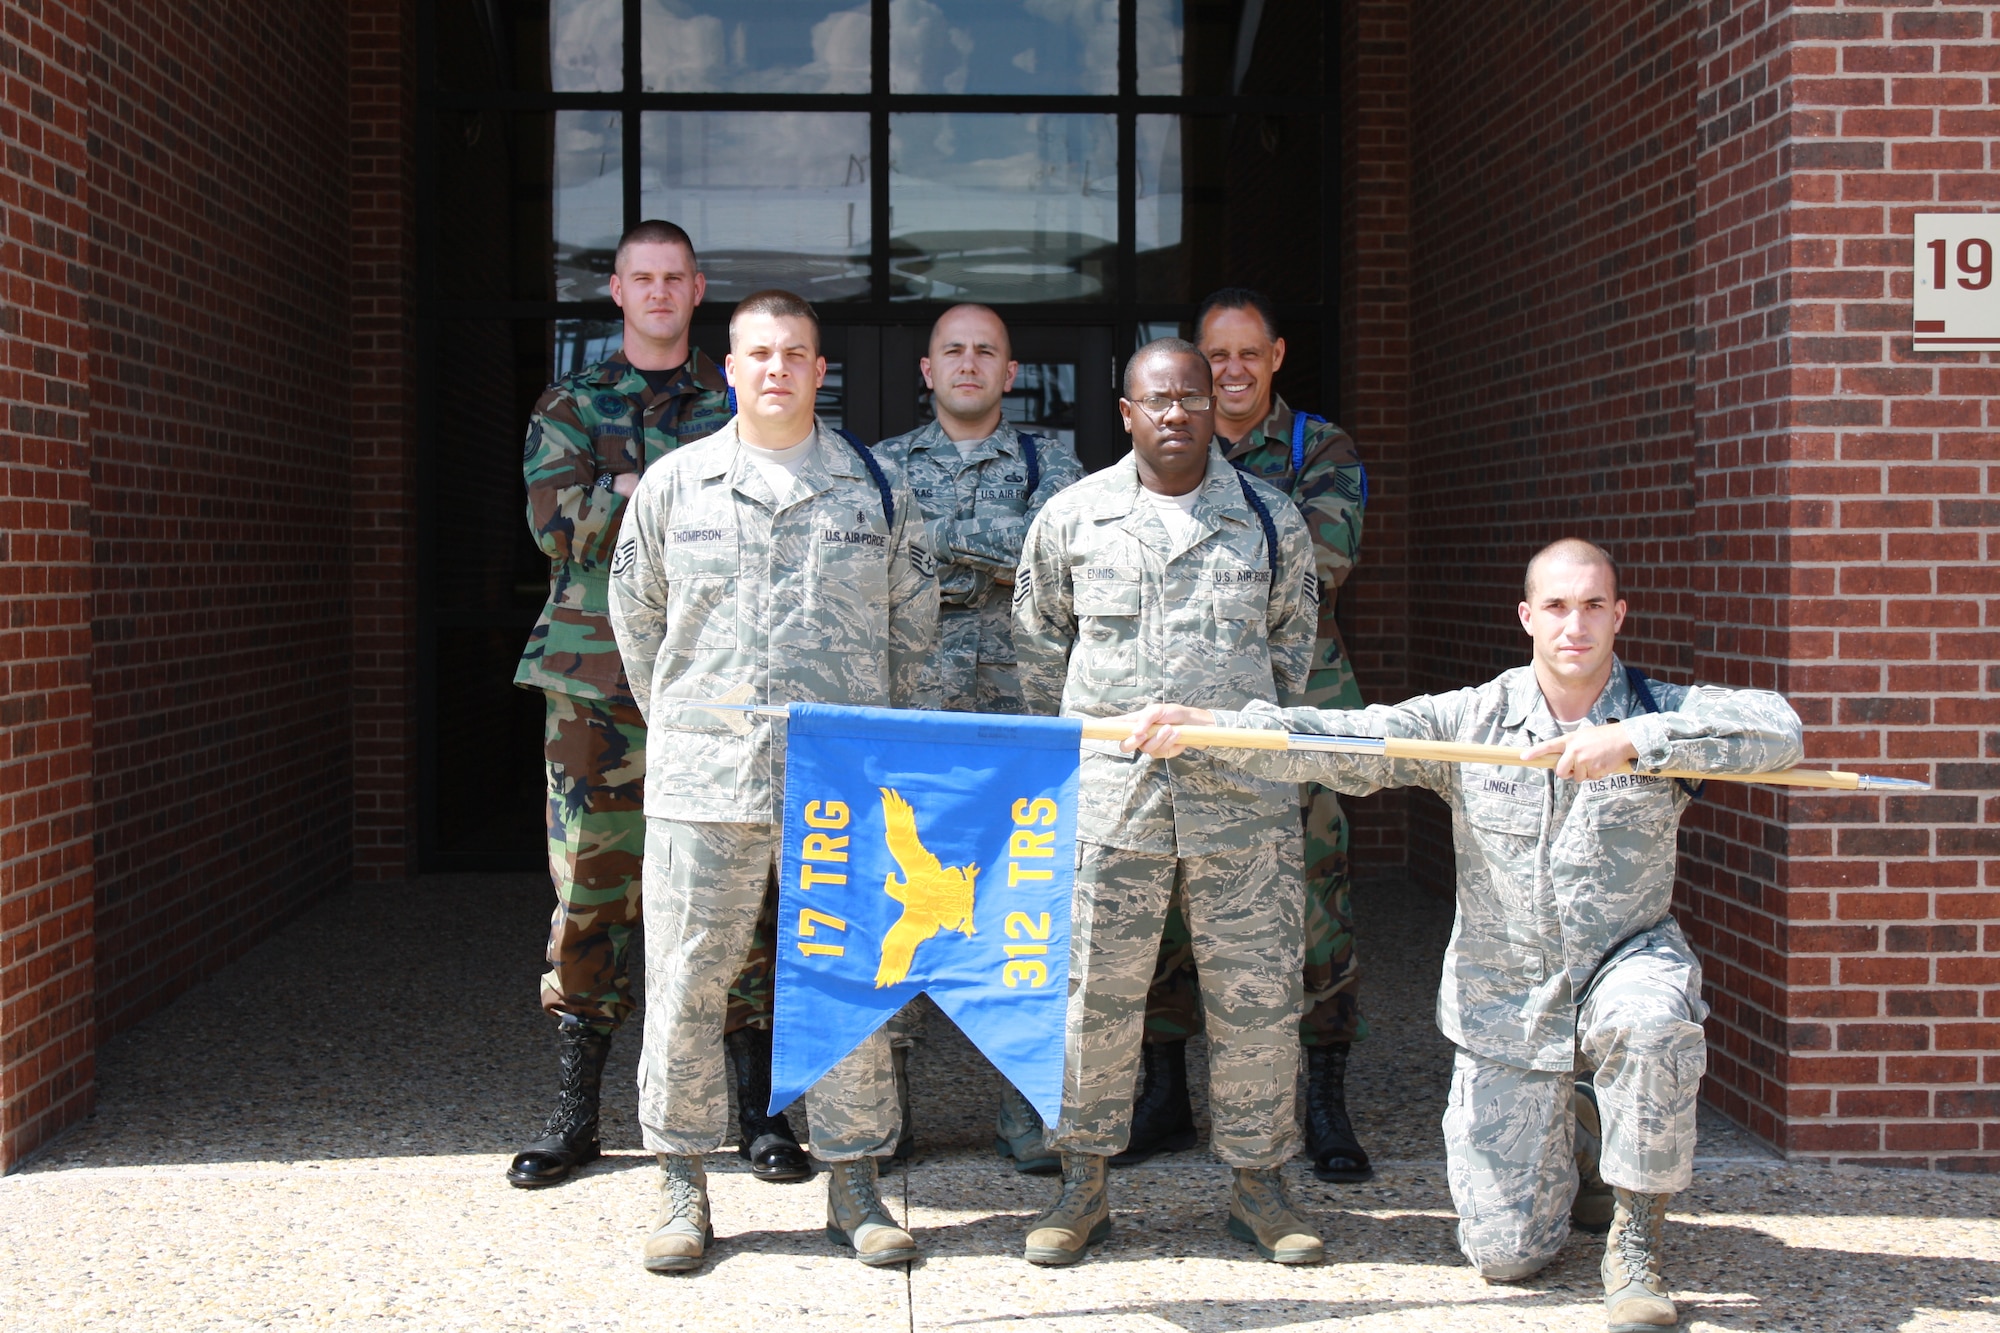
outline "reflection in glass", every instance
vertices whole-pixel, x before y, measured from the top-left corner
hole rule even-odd
[[[558,92],[617,92],[623,88],[624,12],[622,0],[549,0],[549,89]]]
[[[890,0],[891,88],[892,93],[1059,94],[1113,95],[1118,91],[1117,58],[1118,37],[1117,0]]]
[[[1109,115],[927,113],[891,116],[891,299],[939,301],[1088,301],[1113,296],[1118,209],[1115,118]]]
[[[1040,438],[1057,438],[1074,448],[1076,439],[1077,365],[1071,362],[1021,362],[1014,386],[1003,395],[1001,405],[1003,420]],[[935,416],[930,390],[924,389],[918,394],[917,419],[926,422]]]
[[[617,241],[623,231],[622,144],[619,112],[561,111],[555,113],[553,156],[552,227],[556,300],[586,300],[606,297]]]
[[[1320,117],[1241,114],[1234,116],[1138,116],[1135,127],[1135,283],[1139,300],[1150,302],[1194,302],[1223,284],[1253,286],[1286,303],[1318,300],[1320,288],[1320,175],[1310,166],[1320,160]]]
[[[1183,92],[1183,0],[1137,0],[1136,29],[1137,63],[1137,92],[1141,95],[1180,96]]]
[[[553,381],[602,361],[622,347],[623,323],[617,320],[562,320],[553,324],[552,359],[548,378]]]
[[[702,92],[866,93],[870,91],[871,7],[865,0],[761,0],[753,6],[730,0],[641,0],[641,67],[645,91]]]
[[[642,117],[641,216],[670,219],[689,230],[708,281],[707,302],[732,303],[764,287],[783,287],[815,302],[864,299],[868,296],[870,227],[869,138],[867,113],[724,112],[658,113]]]

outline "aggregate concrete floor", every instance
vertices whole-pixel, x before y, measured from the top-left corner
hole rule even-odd
[[[1322,1218],[1332,1261],[1304,1271],[1263,1264],[1222,1232],[1227,1172],[1203,1152],[1183,1153],[1113,1176],[1116,1231],[1088,1262],[1068,1270],[1033,1269],[1017,1257],[1025,1221],[1048,1201],[1051,1184],[1016,1176],[986,1153],[996,1075],[939,1014],[913,1063],[920,1159],[883,1185],[927,1250],[912,1270],[869,1271],[822,1240],[823,1187],[758,1183],[728,1154],[710,1162],[719,1240],[708,1268],[690,1277],[653,1277],[635,1262],[654,1209],[655,1175],[634,1124],[636,1040],[617,1043],[608,1079],[607,1158],[561,1189],[519,1192],[500,1179],[508,1155],[544,1113],[553,1063],[548,1027],[532,1000],[548,892],[537,876],[453,876],[354,890],[330,901],[100,1053],[98,1114],[0,1185],[0,1329],[346,1328],[596,1330],[1023,1329],[1066,1330],[1379,1329],[1602,1329],[1594,1240],[1578,1236],[1551,1270],[1520,1287],[1482,1284],[1456,1255],[1438,1131],[1449,1059],[1429,1017],[1449,907],[1384,883],[1365,888],[1359,905],[1373,1038],[1355,1050],[1350,1087],[1356,1122],[1381,1168],[1369,1184],[1328,1187],[1293,1169],[1293,1195]],[[1671,1275],[1691,1330],[2000,1329],[2000,1180],[1788,1166],[1720,1119],[1705,1116],[1696,1185],[1678,1200],[1670,1230]]]

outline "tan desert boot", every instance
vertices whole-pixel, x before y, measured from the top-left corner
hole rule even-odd
[[[1228,1231],[1238,1239],[1251,1243],[1262,1257],[1281,1264],[1318,1264],[1324,1259],[1324,1243],[1309,1222],[1294,1210],[1287,1196],[1278,1168],[1235,1168]]]
[[[713,1242],[703,1158],[662,1153],[656,1155],[662,1167],[661,1204],[655,1228],[644,1245],[644,1267],[653,1272],[689,1271],[701,1267],[707,1246]]]
[[[1678,1311],[1669,1297],[1661,1270],[1664,1216],[1669,1195],[1639,1193],[1615,1187],[1615,1210],[1601,1267],[1605,1295],[1608,1333],[1652,1333],[1678,1327]]]
[[[917,1258],[919,1252],[912,1236],[894,1223],[877,1192],[877,1163],[872,1157],[831,1164],[829,1168],[827,1237],[832,1242],[852,1249],[864,1265],[879,1266],[908,1262]]]
[[[1079,1261],[1088,1248],[1108,1236],[1111,1226],[1106,1185],[1108,1159],[1103,1156],[1065,1151],[1061,1155],[1063,1189],[1053,1209],[1036,1219],[1026,1238],[1024,1257],[1031,1263],[1047,1266],[1065,1266]]]

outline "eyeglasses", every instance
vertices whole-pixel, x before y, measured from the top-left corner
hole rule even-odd
[[[1214,404],[1213,396],[1196,394],[1174,398],[1161,395],[1150,395],[1134,401],[1151,416],[1157,418],[1163,416],[1177,403],[1188,413],[1202,412],[1211,409]]]

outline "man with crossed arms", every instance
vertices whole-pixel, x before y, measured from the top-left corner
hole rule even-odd
[[[1580,1184],[1601,1176],[1616,1201],[1601,1269],[1611,1333],[1639,1333],[1678,1325],[1660,1265],[1666,1201],[1691,1182],[1697,1093],[1705,1065],[1700,964],[1670,912],[1679,819],[1691,794],[1655,770],[1751,774],[1787,768],[1802,758],[1801,723],[1788,702],[1772,692],[1669,685],[1626,670],[1613,651],[1626,611],[1612,557],[1588,542],[1568,538],[1543,549],[1528,566],[1518,617],[1533,641],[1533,661],[1478,687],[1361,710],[1284,709],[1262,702],[1232,713],[1158,704],[1134,714],[1127,747],[1165,758],[1179,754],[1178,726],[1199,724],[1502,745],[1528,759],[1561,756],[1554,770],[1321,753],[1216,749],[1208,753],[1242,771],[1289,781],[1316,780],[1355,796],[1394,786],[1426,786],[1451,804],[1457,857],[1457,916],[1444,967],[1436,1020],[1458,1049],[1444,1127],[1461,1250],[1489,1281],[1519,1281],[1546,1267],[1566,1241]]]

